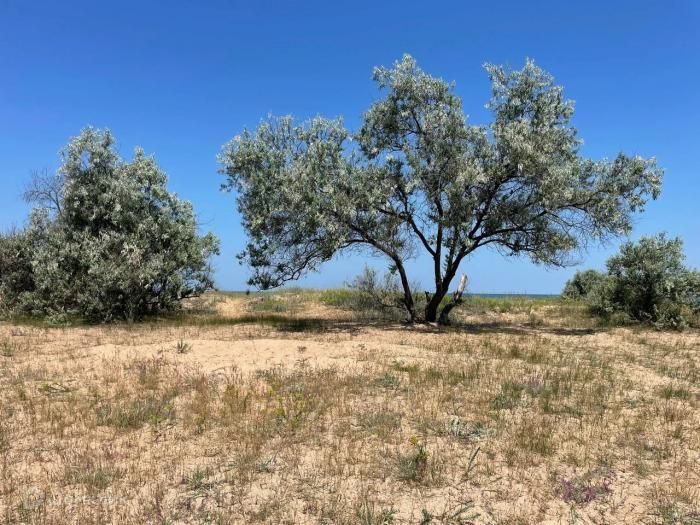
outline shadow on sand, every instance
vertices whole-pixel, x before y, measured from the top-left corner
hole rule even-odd
[[[379,318],[355,319],[331,319],[319,317],[292,316],[278,313],[252,313],[233,317],[214,315],[180,315],[165,317],[150,321],[158,325],[217,327],[244,325],[258,325],[270,327],[282,332],[297,333],[340,333],[354,335],[369,329],[391,331],[412,331],[423,334],[449,335],[464,334],[486,335],[491,334],[530,335],[586,336],[606,331],[606,327],[589,327],[583,328],[560,326],[537,326],[504,322],[464,322],[456,321],[449,325],[443,326],[431,323],[415,323]]]

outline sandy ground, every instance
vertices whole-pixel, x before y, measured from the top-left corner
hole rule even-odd
[[[279,314],[294,319],[324,319],[325,325],[299,332],[260,322],[237,322],[251,316],[251,298],[236,296],[216,299],[202,318],[217,317],[217,323],[45,328],[0,324],[0,340],[8,344],[0,384],[5,418],[0,421],[0,445],[4,467],[0,472],[0,521],[22,523],[499,523],[700,523],[700,335],[696,330],[678,334],[623,328],[603,330],[563,323],[553,310],[462,315],[463,324],[453,329],[355,321],[347,312],[307,301],[295,312]],[[185,393],[176,398],[177,417],[164,428],[148,423],[136,430],[114,430],[94,420],[95,408],[118,396],[137,399],[163,389],[170,381]],[[220,423],[226,383],[234,377],[248,378],[234,384],[261,408],[243,413],[233,427]],[[75,484],[75,462],[89,471],[103,461],[121,465],[119,476],[106,488],[89,477]],[[256,458],[245,471],[245,482],[231,480],[228,466],[252,454]],[[537,390],[556,384],[573,391],[544,404]],[[401,480],[401,457],[412,457],[419,475],[414,481]],[[251,434],[249,430],[283,417],[287,430]],[[28,495],[48,491],[55,496],[41,496],[30,512],[21,510]],[[280,378],[269,386],[255,374],[280,369]],[[418,442],[429,452],[425,467],[414,456]],[[511,383],[519,389],[514,407],[505,396]],[[459,437],[462,421],[473,437]],[[63,491],[78,499],[66,507]],[[205,473],[203,482],[192,481],[199,471]],[[72,457],[71,447],[84,452]],[[289,419],[297,411],[304,419]]]

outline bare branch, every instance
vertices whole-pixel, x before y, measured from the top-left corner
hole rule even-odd
[[[61,203],[63,198],[64,182],[63,177],[60,173],[54,174],[49,174],[47,170],[38,171],[36,170],[31,173],[30,180],[23,193],[23,198],[26,202],[34,204],[40,207],[51,211],[57,214],[61,214]]]

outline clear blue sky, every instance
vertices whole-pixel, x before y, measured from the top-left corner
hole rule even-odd
[[[245,241],[232,195],[221,193],[216,156],[222,144],[246,127],[253,127],[268,113],[303,117],[344,115],[350,128],[356,128],[361,114],[379,94],[371,80],[372,66],[389,64],[410,52],[427,72],[454,81],[472,123],[488,123],[489,84],[481,66],[486,61],[520,66],[530,56],[565,86],[567,96],[576,100],[575,122],[585,143],[584,155],[614,157],[619,151],[655,157],[667,171],[662,197],[638,217],[632,237],[664,230],[685,240],[689,264],[700,268],[700,179],[697,166],[700,138],[700,3],[692,1],[504,2],[320,2],[211,1],[125,2],[74,2],[0,0],[0,229],[23,224],[28,209],[18,197],[32,169],[57,169],[59,149],[86,124],[110,128],[117,137],[122,156],[130,157],[136,144],[154,155],[169,175],[171,189],[193,202],[203,223],[222,238],[222,256],[216,260],[218,285],[227,289],[245,289],[246,270],[233,258]],[[576,269],[547,270],[522,259],[506,259],[493,252],[480,252],[465,263],[472,291],[556,293]],[[321,272],[301,281],[305,286],[336,286],[351,278],[361,268],[362,257],[345,257],[325,265]],[[601,267],[615,245],[589,251],[582,266]],[[431,269],[415,263],[414,277],[428,284]]]

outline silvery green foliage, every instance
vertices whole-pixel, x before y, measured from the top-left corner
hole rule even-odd
[[[34,289],[34,280],[31,262],[32,248],[31,240],[25,232],[11,231],[6,234],[0,236],[0,314],[6,314],[11,305],[15,305],[23,301],[23,295]]]
[[[622,245],[618,254],[610,258],[607,262],[608,273],[605,279],[599,282],[588,297],[589,302],[596,312],[606,315],[621,312],[634,320],[653,323],[659,327],[681,328],[687,325],[690,316],[700,310],[700,273],[684,266],[683,242],[678,238],[669,239],[664,233],[654,236],[641,238],[638,243],[628,242]]]
[[[605,278],[605,274],[590,268],[589,270],[577,271],[573,277],[567,281],[561,295],[566,299],[572,299],[576,300],[586,298],[592,290],[596,288]]]
[[[218,241],[212,234],[198,236],[196,220],[191,204],[166,190],[166,176],[151,157],[138,148],[132,161],[123,161],[115,151],[113,137],[109,132],[87,128],[62,151],[62,165],[57,179],[61,181],[60,200],[40,199],[30,217],[30,223],[24,234],[31,248],[30,255],[32,285],[14,306],[15,310],[56,317],[75,315],[91,320],[138,319],[149,313],[177,308],[181,299],[199,294],[213,286],[209,258],[218,251]]]
[[[492,83],[491,109],[494,121],[488,126],[469,125],[451,84],[423,73],[409,55],[391,68],[375,68],[374,78],[385,97],[370,106],[356,135],[347,131],[340,120],[319,118],[297,125],[291,117],[270,118],[253,131],[245,130],[224,147],[219,159],[227,179],[224,188],[238,192],[238,205],[250,241],[239,258],[255,270],[249,283],[264,288],[275,287],[315,269],[341,250],[365,247],[388,258],[403,287],[406,307],[412,319],[417,317],[404,262],[422,249],[432,257],[435,289],[425,309],[425,320],[436,320],[437,311],[462,261],[477,249],[490,245],[508,255],[528,255],[533,261],[551,265],[565,265],[571,253],[587,242],[630,231],[632,213],[642,210],[648,197],[658,197],[663,174],[654,161],[620,154],[613,161],[581,158],[575,129],[570,122],[574,107],[550,76],[529,60],[521,70],[512,71],[493,65],[485,66]]]

